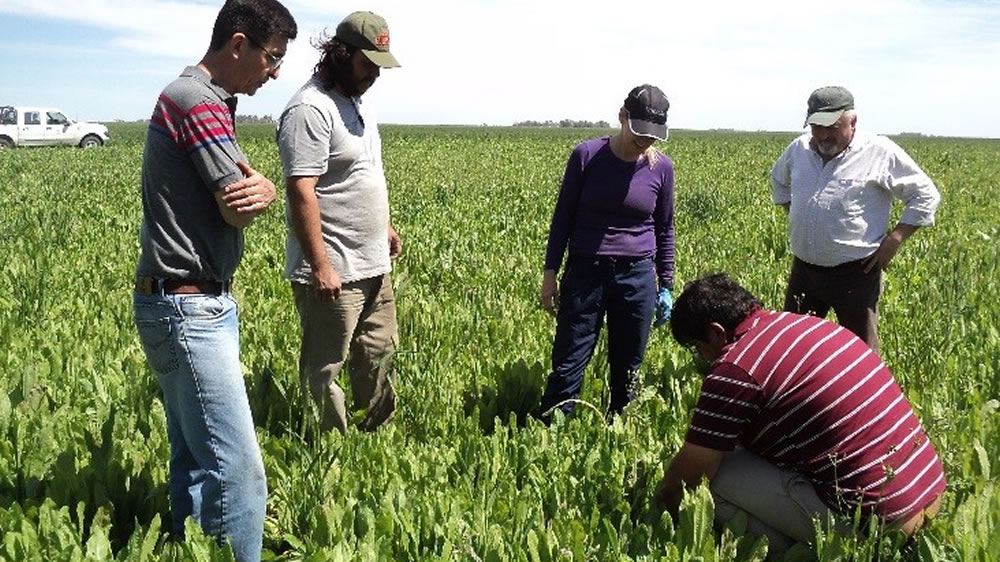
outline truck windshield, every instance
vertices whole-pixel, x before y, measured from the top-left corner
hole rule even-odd
[[[52,125],[59,125],[69,123],[69,121],[62,113],[58,112],[47,112],[47,124]]]

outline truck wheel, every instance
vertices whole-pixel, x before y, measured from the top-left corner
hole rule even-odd
[[[13,141],[9,138],[4,136],[0,136],[0,150],[9,149],[14,147]]]
[[[100,138],[94,135],[86,135],[81,141],[79,145],[82,148],[93,148],[102,146],[103,142]]]

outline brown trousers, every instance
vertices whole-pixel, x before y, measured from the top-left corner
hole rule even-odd
[[[877,332],[878,314],[878,303],[882,289],[882,271],[876,268],[866,274],[860,260],[831,267],[825,267],[809,264],[796,257],[791,268],[784,306],[785,311],[814,315],[823,318],[833,309],[840,325],[854,333],[877,352],[879,347],[879,340]]]
[[[348,422],[344,392],[336,381],[342,367],[347,360],[354,410],[367,410],[365,417],[358,424],[359,429],[367,431],[373,430],[390,420],[395,410],[395,393],[393,387],[393,358],[398,340],[395,304],[390,276],[387,274],[342,285],[340,297],[333,300],[321,300],[311,285],[291,283],[302,330],[302,340],[299,365],[301,382],[320,411],[320,427],[324,433],[335,428],[342,433],[347,432]]]

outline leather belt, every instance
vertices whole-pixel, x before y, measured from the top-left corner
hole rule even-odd
[[[221,281],[201,280],[197,281],[172,279],[161,279],[150,277],[138,277],[135,284],[135,291],[148,296],[161,292],[165,294],[211,294],[218,295],[229,291],[231,287],[231,281]]]

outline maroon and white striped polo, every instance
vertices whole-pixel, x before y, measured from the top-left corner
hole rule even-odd
[[[732,451],[738,444],[785,469],[795,471],[812,480],[820,497],[834,510],[849,514],[860,504],[864,514],[874,513],[889,522],[905,519],[932,502],[946,488],[943,468],[933,446],[892,375],[876,353],[849,331],[815,316],[757,311],[744,320],[734,333],[738,339],[726,347],[706,378],[685,440],[714,450]]]

